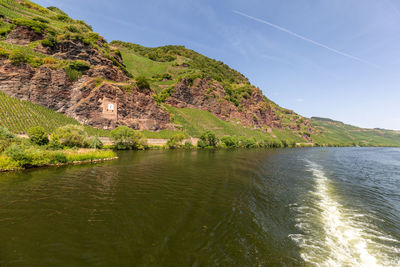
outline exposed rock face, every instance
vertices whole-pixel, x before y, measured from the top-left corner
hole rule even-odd
[[[209,111],[221,119],[226,120],[238,120],[245,125],[251,125],[257,128],[261,128],[265,126],[277,128],[281,127],[280,121],[278,117],[276,117],[272,109],[264,99],[262,92],[258,89],[254,89],[250,98],[242,101],[240,109],[229,101],[225,99],[226,93],[223,87],[217,83],[212,83],[205,79],[197,79],[191,87],[187,80],[185,80],[177,85],[171,96],[167,101],[167,104],[181,108],[196,108]]]
[[[29,27],[21,26],[17,26],[15,29],[8,34],[6,41],[13,44],[24,45],[26,45],[33,41],[41,40],[44,39],[44,36],[35,32],[31,29]]]
[[[62,69],[54,69],[43,66],[39,68],[33,68],[28,65],[15,66],[7,60],[0,60],[0,90],[9,95],[41,105],[76,118],[80,122],[100,128],[113,128],[119,125],[126,125],[136,129],[156,130],[168,128],[170,119],[168,112],[157,105],[152,96],[150,90],[140,90],[134,87],[130,93],[121,90],[118,86],[112,83],[104,82],[100,85],[96,87],[94,79],[86,75],[82,76],[77,82],[71,83]],[[117,119],[111,119],[104,114],[103,105],[104,98],[113,101],[116,105],[118,115]]]
[[[51,55],[57,58],[63,59],[74,60],[82,60],[86,61],[93,66],[87,74],[91,77],[95,77],[99,76],[114,81],[120,82],[129,80],[128,78],[119,68],[115,66],[111,60],[100,53],[100,51],[78,40],[67,40],[58,43],[53,47],[47,47],[39,46],[36,51]],[[117,55],[113,55],[114,59],[122,64],[122,59]],[[102,45],[101,41],[98,45]]]

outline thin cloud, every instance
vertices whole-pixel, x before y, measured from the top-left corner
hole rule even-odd
[[[357,57],[340,51],[323,44],[313,40],[291,31],[287,29],[272,23],[255,17],[249,15],[242,12],[233,10],[233,12],[244,17],[246,17],[250,19],[267,25],[284,32],[289,34],[302,40],[306,41],[315,45],[326,49],[330,51],[348,58],[358,61],[377,68],[381,68],[377,65],[369,62]]]

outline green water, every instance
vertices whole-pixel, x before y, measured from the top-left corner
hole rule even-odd
[[[375,184],[369,191],[365,187],[372,181],[355,170],[359,167],[369,174],[379,171],[395,185],[400,181],[400,150],[321,149],[288,149],[284,150],[200,151],[167,151],[123,152],[118,160],[99,164],[38,169],[15,173],[0,174],[0,266],[11,266],[297,266],[310,265],[333,266],[337,263],[355,266],[364,264],[361,258],[367,254],[376,265],[391,266],[400,263],[400,227],[399,223],[400,199],[400,187]],[[359,235],[353,239],[337,241],[333,236],[340,236],[340,229],[365,232],[370,231],[391,241]],[[387,155],[373,167],[364,155]],[[359,222],[347,214],[349,210],[369,218]],[[332,204],[341,211],[337,214],[328,211]],[[366,252],[357,250],[365,238]],[[328,223],[334,219],[342,227],[336,228]],[[387,173],[382,171],[379,164],[386,164]],[[314,211],[304,212],[308,207]]]

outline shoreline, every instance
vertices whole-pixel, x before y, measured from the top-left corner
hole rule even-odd
[[[21,167],[14,169],[4,170],[6,169],[0,169],[0,173],[6,173],[11,172],[22,171],[31,169],[35,169],[49,167],[56,167],[72,165],[81,165],[91,163],[96,163],[110,161],[115,160],[119,158],[120,157],[116,156],[111,158],[95,159],[87,160],[68,162],[64,163],[48,164],[36,166],[25,167]]]

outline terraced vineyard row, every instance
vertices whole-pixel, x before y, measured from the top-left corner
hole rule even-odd
[[[0,92],[0,125],[7,128],[14,133],[23,134],[30,128],[34,126],[41,126],[47,130],[45,131],[51,132],[61,126],[68,124],[79,124],[79,122],[72,118],[35,104],[17,99],[6,95],[2,92]]]

